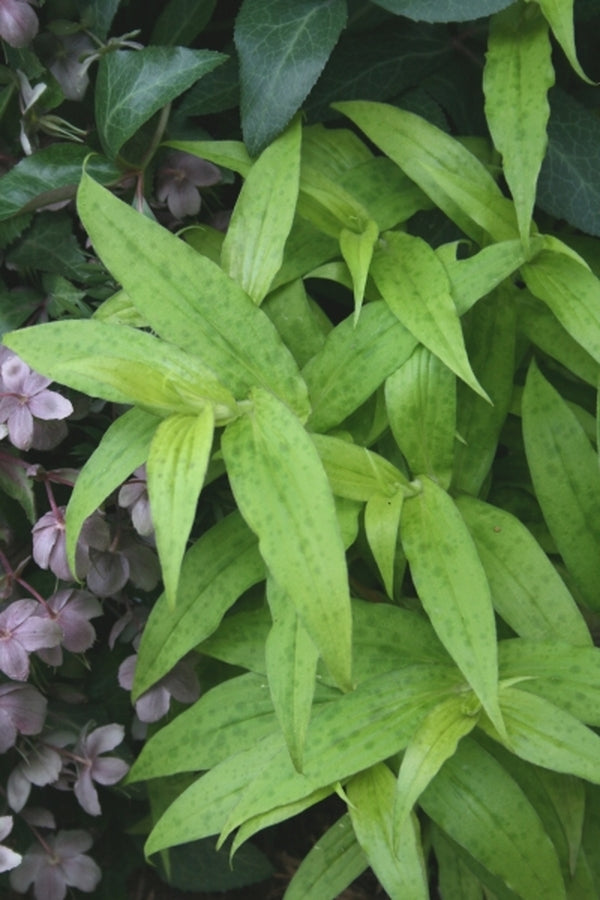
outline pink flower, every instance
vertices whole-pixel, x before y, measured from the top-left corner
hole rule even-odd
[[[41,610],[42,617],[46,617],[55,622],[60,626],[62,633],[61,644],[65,649],[75,653],[82,653],[91,647],[96,637],[96,632],[88,620],[102,614],[102,608],[98,600],[90,592],[74,589],[67,589],[58,592],[50,597],[47,601],[47,607]],[[38,651],[38,655],[49,665],[57,666],[61,665],[63,657],[61,647],[56,646],[51,648]]]
[[[29,735],[39,734],[43,727],[46,715],[47,702],[37,689],[28,684],[14,683],[0,684],[0,753],[4,753],[15,743],[18,733]]]
[[[27,680],[29,673],[29,652],[56,646],[61,643],[62,633],[59,625],[38,615],[40,605],[34,600],[17,600],[9,605],[0,615],[0,669],[10,678],[20,681]]]
[[[0,376],[2,384],[2,395],[0,401],[0,421],[7,424],[9,437],[14,446],[22,450],[30,449],[34,439],[34,420],[58,420],[66,418],[73,412],[72,403],[56,392],[47,390],[50,380],[30,369],[23,360],[14,354],[3,354],[4,360],[0,367]]]
[[[0,844],[0,873],[13,869],[21,863],[22,859],[21,855]],[[12,816],[0,816],[0,841],[4,840],[12,829],[13,824],[13,820]]]
[[[166,202],[171,213],[176,219],[181,219],[187,216],[197,215],[201,207],[201,198],[197,187],[206,187],[216,184],[220,179],[221,175],[219,169],[210,162],[183,151],[174,151],[169,155],[157,173],[156,197],[161,202]]]
[[[192,666],[188,660],[182,660],[175,665],[171,671],[140,696],[135,703],[136,712],[141,722],[149,723],[157,721],[169,711],[171,696],[180,702],[191,703],[198,699],[200,691],[196,675]],[[118,672],[118,680],[121,687],[127,690],[131,690],[133,684],[137,653],[126,658],[120,666]]]
[[[66,554],[65,507],[55,507],[37,521],[32,530],[33,544],[33,559],[41,569],[50,569],[56,577],[64,581],[74,581],[74,576],[69,567]],[[90,547],[107,545],[110,540],[109,529],[100,513],[96,512],[85,521],[78,541],[76,553],[76,568],[78,577],[83,577],[87,572],[90,564],[89,559]]]
[[[16,48],[23,47],[30,43],[36,35],[38,30],[38,20],[35,13],[25,0],[0,0],[0,37],[6,41],[9,45]]]
[[[84,855],[84,851],[90,848],[93,842],[89,833],[82,830],[72,831],[61,831],[55,836],[50,836],[45,839],[45,847],[35,843],[27,852],[20,865],[10,873],[10,882],[13,889],[24,894],[33,883],[35,900],[64,900],[69,885],[85,892],[93,892],[101,879],[101,870],[91,857]]]
[[[139,535],[146,536],[153,534],[154,528],[151,516],[147,485],[147,479],[145,466],[141,466],[133,472],[133,477],[122,486],[118,495],[118,506],[129,510],[134,528]]]
[[[100,758],[100,755],[113,749],[122,742],[124,735],[123,725],[111,724],[98,728],[81,738],[73,752],[76,757],[77,777],[74,786],[74,792],[82,808],[90,815],[101,815],[101,810],[97,793],[92,781],[105,785],[113,785],[122,779],[129,769],[128,764],[116,757],[108,757]]]
[[[63,761],[57,750],[52,747],[42,744],[33,748],[17,765],[10,774],[7,781],[7,796],[10,807],[19,813],[25,805],[29,797],[32,784],[43,786],[56,782],[62,769]]]

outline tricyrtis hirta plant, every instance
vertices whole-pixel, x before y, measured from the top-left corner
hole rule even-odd
[[[600,876],[594,854],[599,829],[600,653],[594,645],[600,615],[600,494],[596,417],[600,348],[600,287],[597,246],[535,208],[548,145],[549,91],[555,82],[552,39],[577,79],[587,80],[575,49],[572,4],[518,1],[468,5],[465,15],[490,14],[483,74],[484,108],[490,138],[458,138],[405,104],[348,98],[331,104],[337,124],[307,123],[297,111],[314,79],[284,121],[260,124],[249,74],[241,95],[245,141],[170,137],[157,159],[154,211],[142,201],[143,177],[170,111],[162,110],[156,139],[138,172],[133,206],[109,189],[93,154],[84,161],[75,203],[97,263],[105,266],[118,289],[86,318],[66,318],[7,333],[0,414],[15,447],[36,448],[36,427],[71,414],[73,403],[49,388],[51,381],[105,402],[116,412],[75,481],[66,509],[55,502],[34,528],[33,559],[63,580],[87,579],[55,592],[41,610],[36,600],[16,599],[0,616],[0,667],[15,683],[28,677],[31,652],[53,665],[90,647],[101,598],[126,603],[109,643],[126,630],[137,653],[121,659],[114,679],[133,693],[137,734],[167,714],[172,700],[192,705],[150,732],[125,781],[148,792],[152,814],[144,850],[148,856],[215,835],[234,852],[252,836],[338,794],[341,814],[300,864],[287,889],[286,900],[336,898],[369,866],[392,899],[492,897],[532,900],[600,896]],[[111,753],[124,737],[122,725],[88,723],[75,734],[42,734],[10,780],[10,808],[22,810],[32,785],[65,784],[92,817],[102,813],[96,785],[115,786],[129,766]],[[69,885],[92,891],[98,879],[86,832],[59,832],[26,856],[12,879],[16,889],[41,889],[52,853],[61,860],[59,893]],[[200,213],[200,194],[222,177],[242,183],[225,232],[195,223],[175,235],[156,220],[166,204],[176,223]],[[103,151],[114,162],[137,126],[113,113],[99,123]],[[249,20],[269,31],[259,0],[245,0],[235,26],[242,73],[248,68]],[[344,25],[345,3],[307,5],[330,51]],[[154,604],[121,598],[128,581],[150,594],[156,581],[155,545],[164,589]],[[381,1],[380,8],[420,18],[433,3]],[[9,698],[4,714],[14,734],[41,735],[42,723],[17,724]],[[157,62],[148,48],[127,53],[113,65],[126,81],[134,53]],[[286,1],[285,29],[315,27]],[[99,87],[115,77],[112,64],[100,62]],[[221,62],[214,57],[198,60],[196,74]]]

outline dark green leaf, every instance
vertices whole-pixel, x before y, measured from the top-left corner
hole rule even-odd
[[[239,105],[239,96],[240,90],[239,83],[238,60],[232,56],[214,70],[203,77],[200,83],[192,87],[186,94],[178,106],[176,113],[177,118],[188,116],[202,116],[234,108]]]
[[[70,216],[65,213],[42,212],[35,217],[32,225],[23,235],[19,241],[13,244],[6,256],[6,261],[20,269],[32,269],[44,272],[57,273],[69,279],[80,282],[85,280],[88,273],[85,256],[73,233],[73,222]]]
[[[210,50],[192,50],[180,47],[148,47],[138,51],[118,51],[105,55],[101,60],[97,76],[95,97],[96,121],[102,144],[108,156],[114,158],[125,142],[158,110],[182,93],[206,73],[225,61],[225,55]]]
[[[397,15],[405,16],[419,21],[436,22],[443,22],[464,21],[484,17],[504,8],[510,4],[511,0],[372,0],[377,5]]]
[[[216,6],[216,0],[171,0],[163,8],[154,25],[150,40],[150,44],[156,44],[173,46],[178,45],[189,46],[201,32],[210,19]]]
[[[0,220],[14,215],[24,208],[33,209],[64,199],[73,198],[82,173],[84,160],[91,154],[90,148],[72,143],[56,142],[23,159],[2,178],[2,190],[0,194]],[[92,154],[85,168],[91,176],[101,183],[106,184],[117,180],[121,173],[112,163],[97,154]]]
[[[350,883],[367,868],[368,864],[366,857],[356,839],[349,816],[345,814],[324,833],[301,862],[286,890],[286,900],[304,900],[311,896],[318,897],[322,900],[336,900]]]
[[[33,482],[27,475],[21,460],[7,448],[0,455],[0,489],[20,504],[31,523],[35,522],[35,510],[33,488]]]
[[[280,0],[275,7],[270,0],[244,0],[235,24],[235,42],[240,57],[241,107],[244,138],[251,154],[256,155],[285,127],[302,104],[321,72],[346,22],[346,0]]]
[[[107,35],[114,17],[120,4],[121,0],[88,0],[85,4],[82,16],[82,23],[94,33],[99,39],[104,39]]]
[[[160,861],[158,864],[159,872],[168,885],[181,891],[198,892],[223,892],[242,888],[268,878],[273,873],[273,868],[266,856],[252,844],[246,844],[237,851],[232,861],[229,856],[229,850],[227,846],[216,851],[214,839],[207,838],[201,841],[195,841],[169,850],[169,873],[164,872]]]

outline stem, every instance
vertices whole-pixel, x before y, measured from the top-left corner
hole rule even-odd
[[[161,110],[154,134],[149,146],[140,163],[140,167],[143,171],[147,166],[154,155],[159,145],[165,131],[171,109],[171,103],[167,103]]]

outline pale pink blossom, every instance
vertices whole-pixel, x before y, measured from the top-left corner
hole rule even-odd
[[[81,829],[71,831],[59,831],[57,835],[45,838],[45,847],[38,843],[31,846],[18,867],[12,870],[9,881],[14,890],[25,893],[32,884],[35,900],[64,900],[69,886],[89,893],[95,890],[101,878],[101,870],[92,858],[84,854],[93,844],[91,834]]]
[[[8,677],[18,681],[26,681],[29,674],[29,654],[34,651],[55,646],[61,643],[62,633],[59,625],[40,616],[40,605],[37,601],[24,599],[12,602],[0,615],[0,668]]]
[[[37,34],[39,25],[36,14],[26,0],[0,0],[0,37],[6,41],[10,46],[17,48],[23,47],[30,43]]]
[[[0,873],[13,869],[20,864],[22,860],[22,856],[4,845],[0,844]],[[12,829],[13,825],[13,820],[12,816],[0,816],[0,841],[4,840],[8,835]]]
[[[102,614],[102,608],[97,598],[87,591],[72,589],[68,589],[60,591],[48,598],[46,605],[41,611],[41,615],[46,617],[55,622],[60,626],[62,633],[61,645],[67,650],[74,653],[83,653],[93,645],[96,637],[96,633],[89,620]],[[63,659],[61,646],[57,646],[44,650],[39,650],[38,655],[50,665],[57,666],[61,665]]]
[[[18,683],[0,684],[0,753],[4,753],[15,744],[18,733],[29,735],[39,734],[43,728],[46,716],[47,702],[37,689],[28,684]]]
[[[74,786],[74,793],[83,809],[90,815],[101,815],[101,810],[96,789],[93,783],[95,781],[103,785],[113,785],[122,779],[129,769],[128,764],[118,757],[102,757],[101,755],[113,749],[122,742],[124,735],[124,727],[118,724],[111,724],[98,728],[81,738],[75,748],[77,776]]]
[[[181,219],[187,216],[197,215],[201,207],[201,197],[197,187],[207,187],[215,184],[220,180],[221,174],[219,169],[210,162],[183,151],[173,151],[167,157],[163,165],[158,169],[156,183],[156,197],[161,202],[166,202],[171,213],[176,219]]]
[[[10,807],[17,812],[21,812],[29,797],[32,785],[43,786],[56,782],[59,777],[63,764],[62,757],[56,749],[46,744],[41,744],[33,747],[11,772],[7,781],[7,797]]]
[[[128,510],[130,514],[134,528],[139,535],[146,536],[153,534],[154,528],[151,515],[147,484],[146,466],[141,466],[134,471],[132,478],[125,483],[121,488],[118,495],[118,502],[119,506]]]
[[[135,710],[141,722],[148,723],[157,721],[169,711],[171,696],[183,703],[192,703],[198,699],[200,691],[196,674],[189,660],[185,659],[178,662],[169,673],[162,678],[140,696],[135,703]],[[125,658],[118,671],[118,680],[121,687],[130,691],[133,685],[137,654]]]
[[[35,420],[62,420],[73,412],[72,404],[58,392],[47,390],[51,380],[31,370],[29,366],[14,353],[7,357],[0,367],[1,392],[0,407],[0,422],[6,423],[11,443],[19,449],[28,450],[33,445]]]

